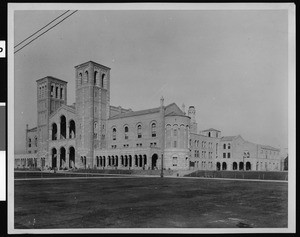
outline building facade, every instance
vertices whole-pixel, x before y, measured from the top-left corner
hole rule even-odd
[[[215,129],[209,129],[198,132],[197,123],[195,118],[196,110],[194,106],[189,106],[187,115],[184,106],[180,109],[175,103],[164,105],[164,99],[161,98],[159,107],[137,111],[120,107],[110,105],[110,68],[94,62],[90,61],[75,67],[76,93],[76,102],[72,105],[67,105],[67,82],[50,76],[37,80],[37,126],[30,129],[26,126],[26,141],[25,154],[15,155],[15,168],[31,167],[67,169],[79,168],[89,169],[156,169],[189,170],[199,169],[204,170],[281,170],[279,150],[273,147],[260,145],[245,141],[241,136],[221,136],[221,132]]]

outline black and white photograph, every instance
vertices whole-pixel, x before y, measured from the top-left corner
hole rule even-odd
[[[8,233],[254,233],[292,233],[295,229],[295,121],[294,117],[295,75],[295,6],[290,3],[226,3],[176,3],[78,4],[30,3],[26,4],[10,3],[8,7],[8,128]]]

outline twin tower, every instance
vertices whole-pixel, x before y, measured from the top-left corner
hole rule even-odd
[[[94,149],[98,149],[105,148],[106,144],[106,121],[109,117],[110,99],[110,68],[88,60],[88,62],[75,66],[76,92],[76,99],[74,115],[76,126],[76,152],[77,156],[83,156],[87,159],[93,159],[93,155]],[[50,157],[49,139],[51,140],[49,132],[51,127],[51,116],[64,105],[67,107],[67,82],[53,77],[48,76],[37,81],[37,114],[38,152],[38,158]]]

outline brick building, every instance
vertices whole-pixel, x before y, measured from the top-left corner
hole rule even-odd
[[[126,169],[160,169],[163,162],[163,168],[177,170],[199,169],[218,170],[280,170],[279,149],[268,146],[260,145],[245,141],[241,136],[230,136],[222,137],[221,132],[215,129],[209,129],[198,132],[195,116],[196,111],[194,106],[189,106],[187,116],[183,105],[181,109],[174,103],[165,106],[163,97],[158,107],[144,110],[136,111],[110,105],[110,68],[94,62],[90,61],[75,67],[76,93],[76,102],[72,105],[67,105],[67,82],[50,76],[37,80],[37,127],[30,129],[26,126],[26,154],[15,155],[15,168],[19,167],[64,168]]]

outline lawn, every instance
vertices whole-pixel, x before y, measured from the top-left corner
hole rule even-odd
[[[273,227],[287,227],[287,213],[288,187],[287,183],[265,182],[256,182],[229,180],[166,178],[152,177],[154,178],[108,178],[84,179],[15,180],[15,228],[43,228],[171,228],[229,228],[250,227],[254,228]]]

